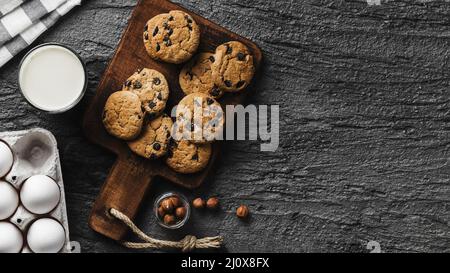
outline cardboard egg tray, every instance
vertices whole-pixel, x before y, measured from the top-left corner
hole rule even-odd
[[[14,163],[10,172],[4,177],[0,179],[10,183],[20,192],[21,185],[30,177],[34,175],[46,175],[55,180],[60,189],[60,201],[56,208],[48,214],[42,215],[34,215],[26,209],[20,204],[13,216],[6,220],[17,226],[22,232],[24,240],[24,246],[21,252],[26,253],[32,252],[28,247],[26,241],[26,233],[30,225],[36,220],[42,218],[52,218],[60,222],[65,230],[65,234],[66,238],[64,246],[59,253],[71,253],[71,245],[69,239],[69,232],[66,208],[65,194],[59,154],[55,137],[49,131],[42,129],[33,129],[31,130],[0,133],[0,140],[6,142],[12,150],[14,155]]]

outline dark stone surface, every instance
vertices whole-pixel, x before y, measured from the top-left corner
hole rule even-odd
[[[332,252],[367,252],[366,245],[369,240],[379,241],[383,251],[392,252],[450,251],[450,102],[449,98],[450,70],[450,4],[443,1],[420,3],[416,1],[391,1],[380,6],[368,6],[365,1],[297,0],[270,1],[264,0],[184,0],[177,2],[206,17],[257,42],[264,51],[266,59],[257,94],[249,102],[256,104],[279,104],[281,111],[280,149],[274,153],[259,152],[259,142],[234,142],[229,144],[218,172],[200,190],[189,192],[160,181],[156,182],[139,219],[139,225],[155,237],[166,239],[181,239],[186,232],[200,236],[222,234],[226,240],[226,252]],[[20,56],[0,70],[0,131],[41,127],[51,130],[57,137],[62,158],[67,197],[71,237],[81,243],[83,252],[120,252],[128,250],[90,230],[87,225],[90,208],[114,160],[112,155],[86,141],[80,128],[83,111],[118,43],[136,1],[90,0],[73,12],[37,42],[57,41],[75,47],[87,63],[90,83],[87,97],[77,109],[64,115],[51,116],[34,110],[19,95],[16,78]],[[154,196],[168,190],[180,190],[190,197],[216,195],[222,200],[222,207],[219,213],[195,213],[189,226],[178,232],[169,232],[157,226],[151,214]],[[253,212],[250,221],[244,224],[235,217],[234,210],[241,203],[248,204]]]

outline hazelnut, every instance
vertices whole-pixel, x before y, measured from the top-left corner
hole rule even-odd
[[[166,225],[173,225],[175,222],[175,217],[173,215],[167,214],[165,215],[163,220]]]
[[[171,200],[174,207],[174,208],[178,208],[178,207],[182,206],[182,203],[179,197],[177,196],[174,196],[170,197],[170,199]]]
[[[248,217],[249,212],[249,208],[247,206],[243,205],[242,205],[236,210],[236,214],[238,217],[243,219]]]
[[[173,211],[174,207],[171,199],[169,198],[164,199],[161,203],[161,206],[164,210],[165,212],[170,213]]]
[[[207,208],[212,209],[217,209],[219,205],[219,199],[215,197],[214,197],[207,199],[207,205],[206,203]]]
[[[162,218],[163,218],[166,213],[165,212],[165,211],[162,206],[159,206],[157,211],[159,216]]]
[[[199,198],[195,198],[197,199],[193,200],[193,207],[197,209],[201,209],[205,207],[205,203],[203,199]]]
[[[184,207],[178,207],[175,212],[176,217],[181,220],[185,218],[186,214],[186,208]]]

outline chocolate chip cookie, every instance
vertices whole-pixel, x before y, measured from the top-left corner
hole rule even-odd
[[[138,95],[142,103],[143,108],[150,118],[158,116],[161,112],[165,109],[167,101],[169,97],[169,86],[167,81],[163,74],[157,71],[152,69],[145,68],[140,70],[134,74],[124,83],[123,90],[130,91]]]
[[[143,35],[145,47],[148,53],[153,59],[160,60],[170,63],[178,64],[186,61],[190,59],[196,51],[199,45],[200,39],[200,30],[198,25],[190,15],[184,12],[178,10],[174,10],[167,13],[158,15],[149,20],[145,26]]]
[[[143,125],[144,115],[139,97],[134,93],[126,91],[120,91],[112,94],[108,99],[105,106],[103,114],[103,122],[106,129],[110,134],[118,138],[126,140],[132,140],[139,136]]]
[[[178,142],[172,141],[169,146],[168,156],[166,160],[166,164],[172,169],[177,172],[185,174],[195,173],[201,171],[207,166],[210,159],[212,151],[211,144],[195,144],[185,140],[182,140]]]
[[[223,95],[223,91],[216,86],[212,78],[211,66],[215,59],[214,54],[207,52],[203,52],[194,57],[191,61],[184,66],[180,73],[179,78],[179,82],[182,89],[185,94],[200,93],[208,94],[216,99],[221,97]]]
[[[181,100],[177,106],[176,111],[176,121],[173,132],[173,137],[177,140],[183,139],[188,140],[194,143],[204,143],[211,142],[221,137],[225,120],[224,114],[220,104],[216,100],[204,93],[195,93],[188,95]]]
[[[149,121],[144,127],[140,136],[136,140],[128,142],[128,145],[132,151],[141,156],[148,159],[154,159],[159,158],[167,153],[169,140],[171,136],[170,132],[172,128],[173,123],[171,118],[166,115],[162,115],[153,120]]]
[[[255,72],[253,57],[247,47],[241,43],[236,41],[232,41],[221,45],[216,49],[215,56],[215,60],[212,66],[212,76],[215,84],[222,90],[228,92],[237,92],[243,90],[250,84]]]

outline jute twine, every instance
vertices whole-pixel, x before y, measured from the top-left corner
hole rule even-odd
[[[178,241],[168,241],[155,239],[147,235],[138,228],[126,215],[115,209],[110,209],[110,214],[114,217],[122,222],[130,228],[135,235],[146,243],[125,242],[121,242],[125,247],[133,249],[146,249],[150,248],[157,249],[169,248],[180,249],[184,252],[189,252],[196,249],[220,248],[223,241],[223,237],[219,236],[213,237],[207,237],[198,239],[194,236],[190,235],[185,236],[182,240]]]

